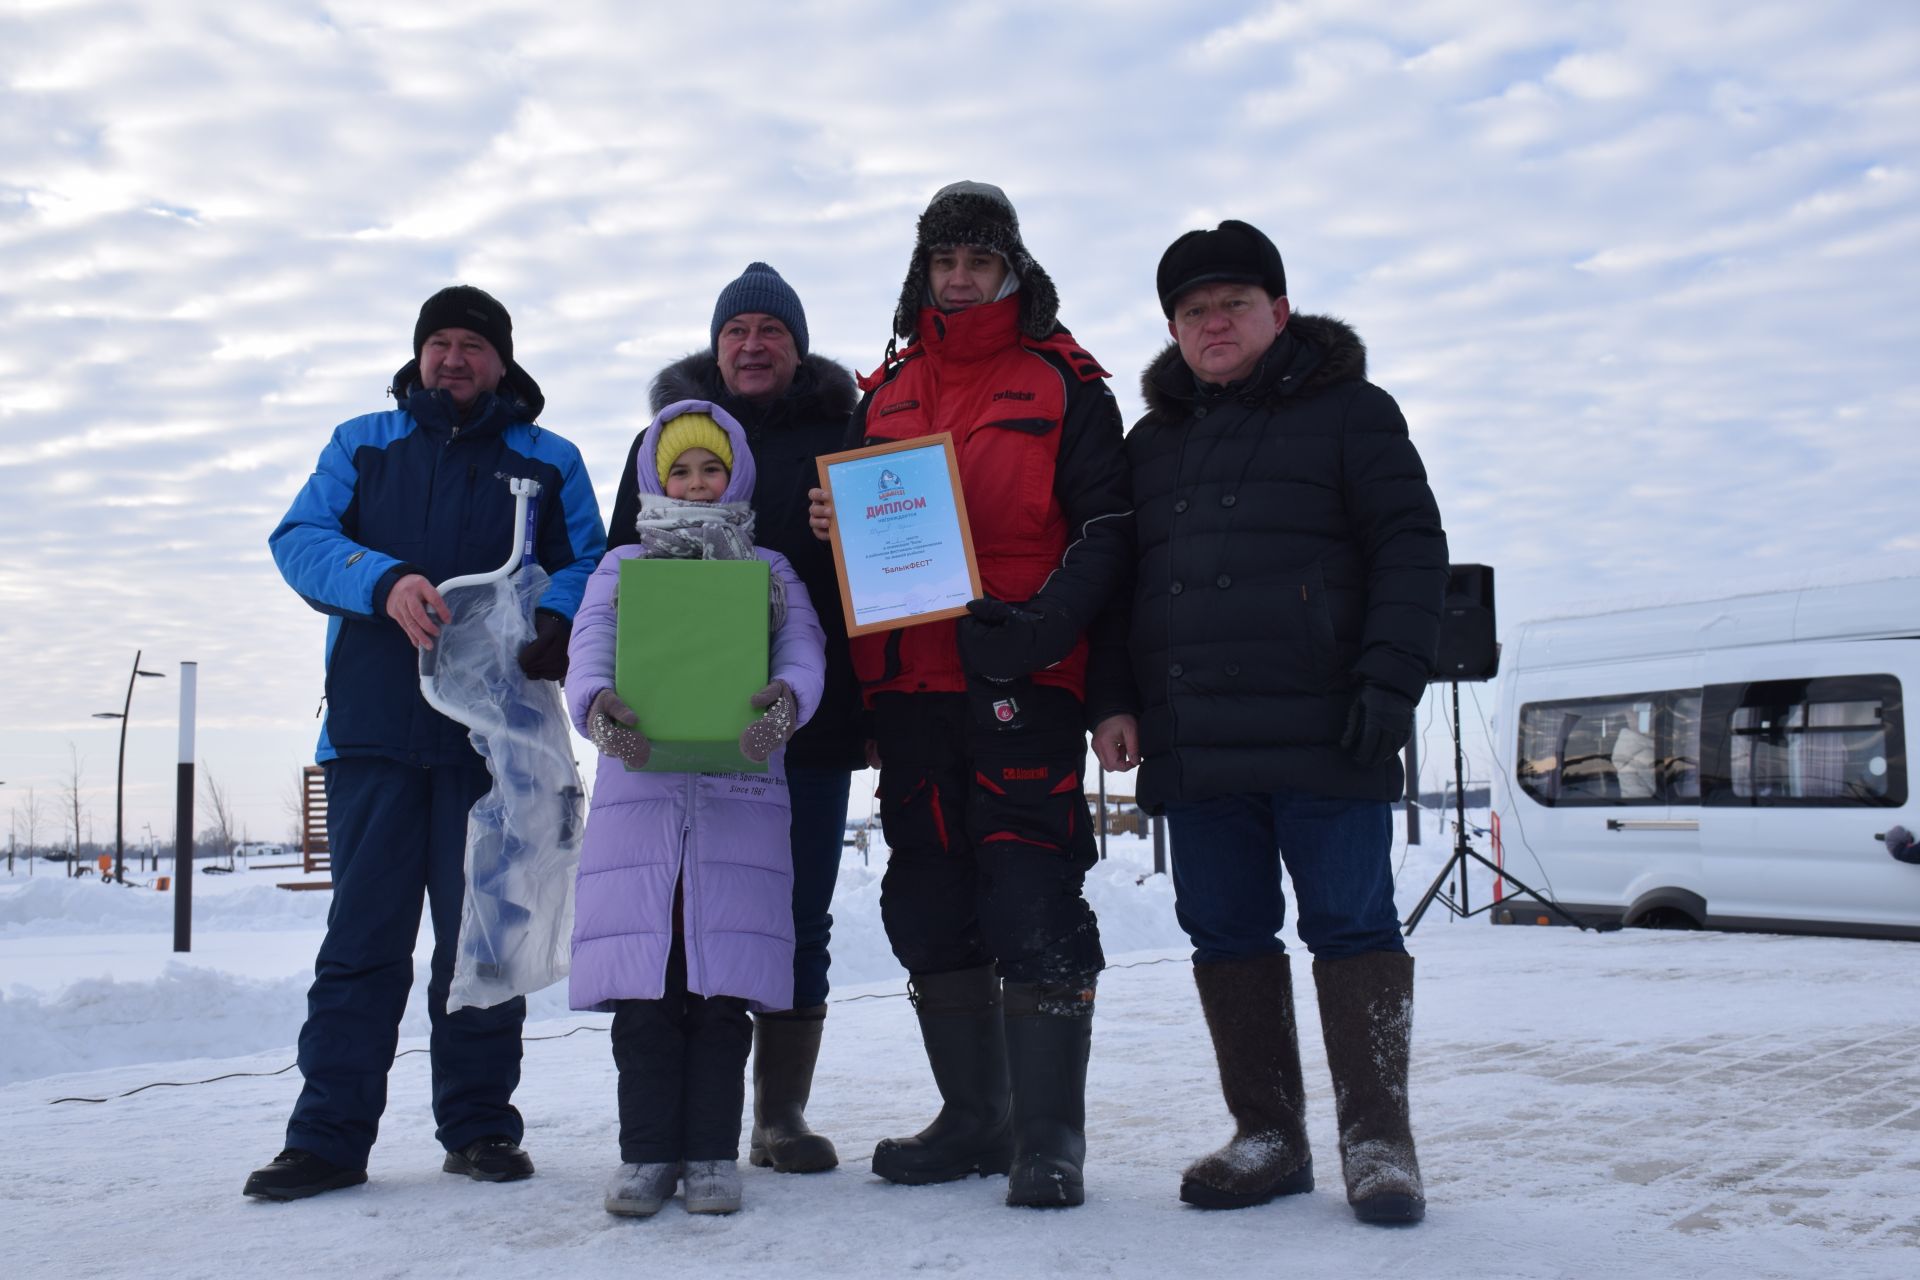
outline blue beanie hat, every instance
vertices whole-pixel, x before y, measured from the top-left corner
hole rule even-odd
[[[770,315],[781,321],[792,335],[798,356],[805,359],[809,349],[807,324],[803,307],[796,293],[774,268],[763,262],[752,262],[741,275],[722,290],[716,302],[711,323],[710,338],[713,352],[717,355],[719,334],[726,322],[741,314],[758,313]]]

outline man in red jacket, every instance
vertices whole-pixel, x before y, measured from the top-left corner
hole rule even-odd
[[[911,1185],[1009,1171],[1008,1204],[1042,1207],[1083,1203],[1084,1091],[1095,980],[1104,963],[1095,918],[1081,891],[1097,852],[1084,792],[1086,628],[1127,573],[1131,553],[1129,484],[1117,407],[1099,366],[1058,323],[1055,286],[1024,247],[1013,207],[997,186],[965,181],[941,189],[924,212],[893,327],[906,344],[864,381],[853,445],[952,433],[984,594],[964,617],[856,637],[853,663],[874,714],[883,826],[891,852],[882,887],[882,917],[895,953],[910,973],[916,1012],[944,1107],[921,1134],[879,1143],[871,1167],[883,1178]],[[814,529],[826,537],[832,517],[825,493],[814,491]]]

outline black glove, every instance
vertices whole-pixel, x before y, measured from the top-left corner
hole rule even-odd
[[[967,602],[968,616],[957,620],[958,645],[964,669],[992,680],[1005,682],[1051,666],[1069,656],[1078,640],[1081,628],[1064,609],[1037,598],[1018,605],[987,596]]]
[[[1380,685],[1365,684],[1353,701],[1339,746],[1362,766],[1373,767],[1392,759],[1412,737],[1415,704],[1395,691]]]
[[[558,613],[546,610],[535,610],[535,636],[519,650],[518,663],[529,680],[562,681],[567,673],[572,622]]]

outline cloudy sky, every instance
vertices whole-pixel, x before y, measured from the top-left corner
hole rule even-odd
[[[1111,370],[1129,421],[1139,412],[1138,373],[1167,337],[1150,283],[1159,252],[1181,230],[1239,216],[1265,228],[1285,254],[1294,309],[1345,317],[1370,345],[1372,377],[1401,400],[1439,496],[1456,560],[1497,566],[1502,627],[1595,598],[1662,595],[1920,560],[1916,251],[1920,251],[1920,11],[1907,4],[1373,0],[910,5],[880,2],[683,5],[570,2],[7,2],[0,16],[0,797],[16,820],[32,787],[45,841],[77,759],[93,837],[112,839],[115,726],[135,650],[166,676],[136,690],[128,757],[128,830],[171,832],[179,662],[199,662],[199,762],[228,788],[255,839],[285,832],[284,796],[313,745],[324,624],[279,581],[264,543],[336,422],[380,407],[423,297],[453,280],[483,285],[513,309],[518,357],[547,391],[546,423],[581,446],[605,505],[655,370],[704,342],[713,295],[752,258],[774,262],[806,300],[814,349],[867,371],[883,350],[916,216],[935,188],[960,177],[1000,183],[1018,206],[1027,243],[1061,288],[1063,319]]]

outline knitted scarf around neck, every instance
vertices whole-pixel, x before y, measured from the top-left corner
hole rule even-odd
[[[742,560],[754,558],[754,514],[748,502],[702,503],[642,493],[635,523],[642,547],[650,557],[681,559]],[[776,579],[770,587],[770,629],[777,632],[784,623],[786,602],[781,584]]]

